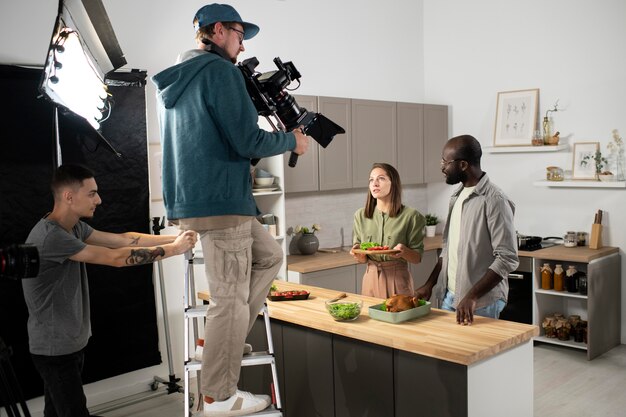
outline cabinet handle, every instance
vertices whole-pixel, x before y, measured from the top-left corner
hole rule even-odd
[[[517,279],[522,280],[524,279],[524,275],[522,274],[511,273],[508,275],[508,279]]]

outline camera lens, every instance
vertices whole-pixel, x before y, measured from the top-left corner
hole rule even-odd
[[[282,92],[279,96],[275,97],[275,100],[277,109],[277,113],[280,119],[283,123],[288,131],[298,126],[299,122],[306,110],[301,109],[293,97],[286,92]]]
[[[38,275],[39,267],[39,259],[37,247],[30,245],[11,245],[4,248],[0,248],[0,277],[8,277],[17,279],[35,277]]]

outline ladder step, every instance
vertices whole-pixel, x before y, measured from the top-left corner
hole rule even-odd
[[[270,365],[275,363],[275,359],[273,355],[271,355],[266,352],[252,352],[251,354],[243,356],[241,361],[242,366],[251,366],[264,365],[268,364]],[[185,371],[197,371],[201,370],[201,361],[196,360],[192,358],[185,366]]]
[[[271,417],[282,417],[283,415],[281,411],[276,409],[273,404],[269,406],[269,407],[264,410],[251,414],[246,414],[241,417],[245,417],[248,416]],[[203,417],[203,411],[200,411],[195,413],[191,414],[192,417]]]
[[[194,307],[190,307],[185,310],[185,317],[188,318],[204,318],[206,315],[208,309],[208,305],[201,305]]]

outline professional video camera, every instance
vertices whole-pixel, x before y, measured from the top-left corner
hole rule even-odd
[[[300,74],[292,62],[283,63],[278,57],[273,60],[278,70],[262,73],[254,72],[259,63],[255,56],[237,64],[245,78],[248,92],[257,110],[258,114],[265,117],[275,130],[290,131],[299,126],[303,126],[303,132],[310,136],[325,148],[329,145],[335,135],[345,133],[344,129],[319,113],[312,113],[297,104],[294,98],[284,90],[294,79],[299,82]],[[292,152],[289,161],[289,166],[294,167],[297,162],[298,155]],[[274,123],[270,116],[274,117],[278,123]],[[254,165],[259,160],[253,160]]]
[[[31,245],[22,245],[14,244],[4,247],[0,247],[0,279],[7,277],[17,279],[37,277],[39,270],[39,256],[37,248]]]

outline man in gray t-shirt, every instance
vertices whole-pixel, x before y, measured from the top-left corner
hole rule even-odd
[[[44,417],[89,417],[81,377],[85,348],[91,333],[89,292],[85,263],[90,263],[122,267],[149,263],[182,253],[193,248],[196,242],[196,233],[192,231],[184,232],[178,236],[141,234],[132,232],[117,234],[97,231],[79,219],[92,217],[97,206],[101,203],[93,173],[86,168],[75,165],[63,165],[56,170],[51,186],[54,197],[54,209],[35,225],[28,237],[27,242],[38,247],[40,261],[39,276],[21,282],[29,313],[28,328],[30,350],[34,364],[43,379],[45,400]]]

